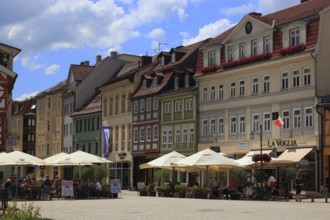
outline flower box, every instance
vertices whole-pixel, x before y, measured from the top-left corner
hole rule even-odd
[[[225,69],[234,67],[247,64],[249,63],[258,62],[264,60],[270,59],[272,56],[272,54],[270,53],[264,53],[254,56],[244,58],[237,60],[236,60],[230,62],[226,62],[221,65],[222,68]]]
[[[201,70],[203,74],[204,73],[211,72],[218,70],[220,67],[220,66],[213,64],[213,65],[205,67]]]
[[[281,56],[284,56],[292,54],[305,50],[306,46],[305,44],[298,44],[300,45],[291,46],[286,48],[282,48],[280,51]]]

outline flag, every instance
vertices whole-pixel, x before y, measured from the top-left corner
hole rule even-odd
[[[277,126],[282,127],[282,126],[284,123],[284,122],[280,116],[279,116],[275,123]]]

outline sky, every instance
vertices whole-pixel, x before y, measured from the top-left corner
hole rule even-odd
[[[59,82],[67,79],[69,69],[71,64],[79,64],[83,61],[88,61],[94,66],[97,55],[101,55],[102,59],[109,55],[111,51],[116,51],[120,54],[147,55],[154,55],[161,51],[168,51],[172,48],[182,45],[188,45],[211,37],[215,37],[239,22],[246,15],[251,12],[259,12],[263,15],[299,4],[301,0],[29,0],[27,5],[27,0],[1,0],[0,15],[0,42],[23,50],[15,57],[13,70],[18,74],[13,91],[13,100],[23,100],[47,89]]]

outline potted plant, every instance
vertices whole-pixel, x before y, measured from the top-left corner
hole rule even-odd
[[[163,183],[161,187],[161,196],[164,197],[171,197],[171,193],[169,184],[167,183]]]
[[[147,195],[150,196],[156,196],[155,185],[154,183],[151,183],[147,185]]]
[[[207,198],[208,192],[207,188],[202,186],[199,186],[195,185],[195,187],[194,185],[192,189],[193,193],[193,198]]]
[[[148,186],[144,185],[140,188],[140,196],[147,196],[147,187]]]
[[[175,188],[174,197],[179,198],[184,198],[186,193],[186,187],[185,185],[181,183],[182,184],[179,184],[175,185],[174,190]]]

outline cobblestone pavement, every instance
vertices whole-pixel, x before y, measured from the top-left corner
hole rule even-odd
[[[156,219],[157,220],[168,220],[172,219],[185,220],[192,220],[196,219],[203,220],[227,219],[234,220],[264,220],[281,219],[279,220],[294,219],[306,220],[310,219],[317,220],[330,219],[330,201],[326,204],[324,199],[317,199],[312,203],[310,199],[299,202],[295,202],[295,200],[285,201],[258,201],[226,200],[195,199],[179,198],[147,197],[139,197],[137,192],[129,191],[123,191],[121,197],[114,199],[101,199],[81,200],[55,199],[51,201],[34,201],[32,204],[40,207],[43,219],[70,220],[104,220],[108,219],[123,220],[129,219],[140,220]],[[21,202],[17,205],[20,207]]]

